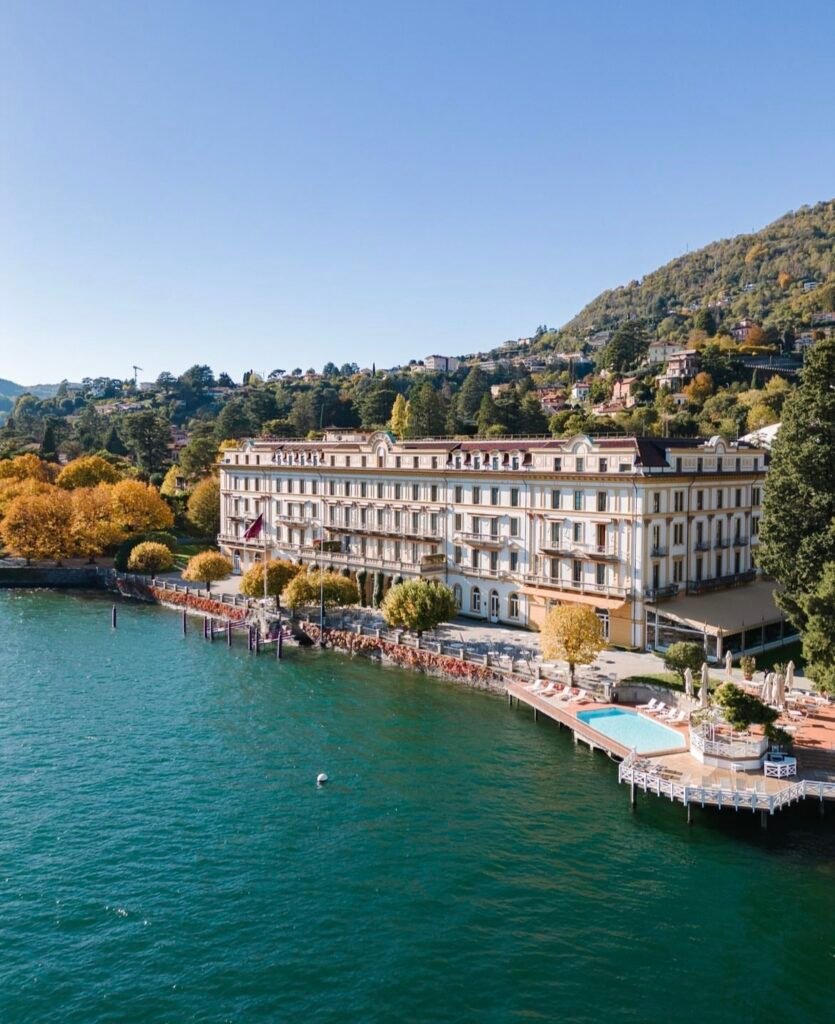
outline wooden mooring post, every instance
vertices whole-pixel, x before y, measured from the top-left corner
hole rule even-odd
[[[226,643],[228,647],[232,647],[232,624],[231,620],[227,620],[226,629]]]
[[[117,607],[114,603],[111,610],[111,625],[112,629],[117,629]]]
[[[281,660],[282,656],[282,642],[283,644],[282,627],[279,621],[279,630],[276,639],[276,660]]]
[[[211,616],[208,621],[209,625],[209,641],[212,642],[214,641],[214,620]]]
[[[183,608],[182,615],[182,634],[183,636],[187,635],[187,612],[186,608]]]

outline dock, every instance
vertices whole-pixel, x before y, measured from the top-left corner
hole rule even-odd
[[[759,773],[713,768],[697,760],[689,751],[689,731],[686,726],[662,723],[680,732],[687,749],[641,754],[607,737],[576,717],[579,711],[612,707],[634,708],[624,704],[611,704],[599,701],[556,700],[531,691],[529,684],[509,682],[506,689],[509,704],[515,700],[533,709],[535,719],[542,715],[571,730],[576,742],[582,742],[594,750],[600,750],[618,762],[618,781],[629,786],[630,804],[634,807],[639,793],[665,798],[684,805],[690,823],[694,806],[760,812],[763,826],[770,815],[808,798],[818,802],[822,813],[825,801],[835,801],[835,775],[815,767],[804,770],[799,768],[797,777],[781,778],[766,777]],[[799,764],[803,764],[803,747],[797,749]],[[814,765],[814,755],[810,750],[807,760]]]

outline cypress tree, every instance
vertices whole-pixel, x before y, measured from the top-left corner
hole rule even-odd
[[[781,584],[780,604],[799,628],[805,626],[804,598],[817,589],[826,565],[835,560],[835,398],[835,336],[822,340],[810,350],[799,386],[785,402],[781,427],[775,440],[765,492],[758,555],[759,564]]]

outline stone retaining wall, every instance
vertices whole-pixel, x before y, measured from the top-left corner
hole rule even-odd
[[[29,588],[70,589],[104,589],[104,581],[96,566],[78,567],[9,566],[0,566],[0,589]]]

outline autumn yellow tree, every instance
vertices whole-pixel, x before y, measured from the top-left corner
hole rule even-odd
[[[390,422],[392,431],[397,437],[404,437],[408,429],[409,422],[408,413],[409,415],[408,403],[402,394],[398,394],[392,406]]]
[[[91,455],[78,458],[68,463],[59,473],[56,482],[58,486],[66,489],[85,488],[95,487],[98,483],[117,483],[121,478],[121,474],[116,468],[99,455]]]
[[[57,467],[43,460],[30,452],[12,459],[0,461],[0,479],[12,479],[21,480],[32,479],[47,483],[53,482],[57,471]]]
[[[68,493],[53,487],[46,492],[20,495],[10,503],[0,529],[5,546],[13,554],[23,557],[28,561],[33,558],[61,560],[73,555],[76,549],[72,526],[72,499]]]
[[[189,520],[203,535],[211,537],[217,534],[220,528],[220,485],[218,479],[214,477],[207,477],[197,484],[189,497],[187,505],[187,515]]]
[[[113,521],[130,534],[170,528],[175,521],[171,510],[155,488],[135,480],[123,480],[113,486],[112,494],[113,508]]]
[[[24,494],[30,495],[49,492],[52,485],[37,479],[31,478],[19,479],[15,477],[0,478],[0,519],[4,516],[9,505],[17,497]]]
[[[547,660],[559,660],[568,662],[571,681],[573,686],[576,665],[589,664],[595,660],[605,644],[600,620],[591,607],[585,605],[563,604],[555,607],[548,614],[541,628],[540,643],[543,658]]]
[[[318,604],[321,596],[326,607],[344,606],[357,604],[359,599],[356,585],[352,580],[337,573],[315,571],[308,573],[300,573],[293,578],[283,592],[282,600],[285,605],[293,610],[304,605]]]
[[[78,554],[92,559],[125,540],[128,532],[114,520],[113,486],[103,482],[95,487],[85,488],[78,488],[72,491],[72,527]]]
[[[181,576],[186,580],[205,583],[209,590],[212,582],[226,578],[232,573],[232,564],[226,557],[217,552],[208,550],[191,557]]]
[[[174,565],[174,555],[166,545],[156,542],[148,541],[139,544],[132,550],[128,560],[128,569],[132,572],[154,575],[161,572],[170,571]]]
[[[301,570],[300,566],[288,560],[277,559],[267,562],[267,595],[274,597],[277,601],[287,586]],[[260,598],[264,596],[264,572],[262,563],[255,563],[242,577],[240,588],[241,593],[249,597]]]
[[[701,404],[709,397],[713,390],[713,380],[711,375],[706,372],[700,372],[695,376],[691,382],[681,390],[690,402]]]

